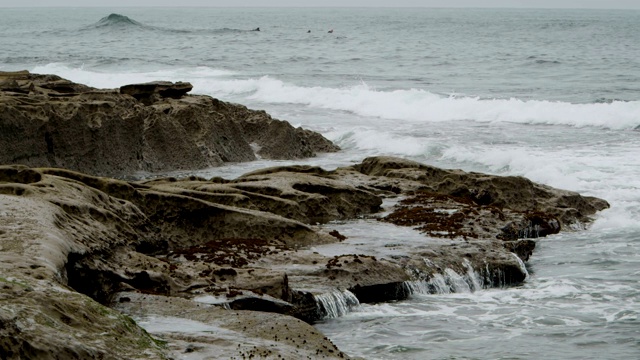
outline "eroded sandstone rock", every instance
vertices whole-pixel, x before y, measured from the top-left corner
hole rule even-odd
[[[232,180],[187,178],[123,181],[54,168],[34,168],[16,165],[0,167],[0,268],[2,275],[1,347],[9,359],[23,353],[46,359],[38,349],[53,349],[62,353],[107,357],[107,349],[119,348],[113,357],[128,358],[136,351],[143,353],[138,358],[158,358],[174,351],[186,351],[190,343],[199,344],[189,351],[211,351],[216,348],[230,354],[251,354],[245,345],[260,337],[265,344],[283,344],[281,355],[294,356],[293,346],[306,355],[325,348],[327,356],[345,356],[312,334],[307,346],[289,338],[274,338],[261,324],[272,323],[293,329],[290,334],[312,331],[294,318],[310,322],[339,314],[331,301],[343,301],[346,305],[404,299],[416,292],[456,291],[448,276],[456,275],[470,289],[508,286],[526,281],[525,263],[536,245],[530,237],[543,236],[590,221],[596,212],[609,206],[606,201],[536,184],[520,178],[509,178],[435,168],[396,158],[379,157],[366,159],[360,164],[331,171],[303,166],[263,169]],[[349,233],[333,231],[331,221],[349,221],[353,219],[415,229],[412,243],[401,238],[384,240],[372,247],[365,238],[346,247],[352,251],[325,256],[319,249],[330,244],[335,249],[351,241]],[[143,322],[159,316],[194,321],[236,332],[237,340],[208,337],[184,338],[159,329],[151,333],[164,341],[155,341],[126,317],[104,305],[111,306]],[[204,297],[216,299],[212,306],[198,306]],[[220,307],[243,310],[233,313]],[[381,215],[383,200],[389,204]],[[254,325],[241,328],[235,322]]]
[[[24,72],[0,72],[0,164],[20,164],[31,166],[64,168],[100,176],[124,177],[139,172],[150,172],[205,168],[220,165],[226,162],[242,162],[256,160],[256,154],[263,158],[290,159],[314,156],[318,152],[334,152],[339,148],[319,134],[292,126],[287,122],[274,119],[263,111],[257,111],[206,96],[185,94],[192,88],[188,83],[156,82],[124,86],[119,90],[97,89],[66,80],[54,75],[41,75]]]

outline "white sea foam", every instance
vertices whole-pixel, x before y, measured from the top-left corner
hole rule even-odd
[[[434,311],[435,310],[444,312],[448,311],[452,311],[449,307],[434,304],[432,308],[427,310],[412,306],[411,302],[399,302],[395,303],[387,303],[365,304],[360,305],[357,311],[351,312],[337,321],[352,319],[371,319],[380,318],[403,317],[413,317],[423,315],[428,315],[430,311]]]
[[[341,134],[338,138],[331,139],[343,148],[354,148],[360,150],[365,150],[372,154],[385,154],[389,155],[394,154],[399,155],[418,156],[429,152],[430,146],[420,138],[404,136],[390,132],[364,128],[356,128]]]

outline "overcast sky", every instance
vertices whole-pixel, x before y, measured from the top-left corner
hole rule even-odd
[[[247,6],[261,7],[266,6],[272,7],[281,6],[365,6],[402,7],[406,6],[425,7],[489,7],[544,8],[603,9],[640,9],[640,0],[177,0],[61,0],[0,0],[0,7],[19,7],[42,6],[54,7],[61,6],[83,6],[106,7],[143,6]]]
[[[273,7],[304,7],[308,6],[331,7],[342,7],[346,6],[361,7],[488,7],[529,8],[597,8],[620,9],[640,9],[640,0],[90,0],[0,0],[0,7],[24,7],[37,6],[56,7],[60,6],[99,7],[150,6],[174,6],[179,7],[194,6]]]

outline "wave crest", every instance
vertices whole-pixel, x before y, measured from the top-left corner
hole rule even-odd
[[[465,96],[443,95],[420,89],[402,89],[390,91],[381,91],[370,87],[364,83],[346,88],[304,87],[286,83],[280,80],[266,76],[258,79],[232,80],[220,80],[197,84],[200,91],[220,97],[243,95],[251,99],[266,103],[279,104],[287,103],[305,105],[312,108],[327,109],[347,112],[362,116],[413,122],[470,121],[490,123],[495,122],[505,122],[529,124],[559,125],[581,127],[596,127],[614,129],[632,129],[639,126],[640,101],[621,101],[613,100],[609,102],[575,103],[544,100],[524,100],[516,98],[485,98]]]

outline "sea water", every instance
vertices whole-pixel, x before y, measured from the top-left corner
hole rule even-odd
[[[317,165],[329,169],[355,163],[372,154],[400,156],[436,166],[497,174],[525,176],[537,182],[607,199],[612,208],[597,215],[590,229],[537,239],[537,249],[527,265],[530,274],[523,286],[497,289],[470,287],[465,291],[428,294],[416,292],[405,302],[351,306],[316,326],[348,354],[373,359],[632,359],[640,357],[640,11],[578,10],[303,8],[92,8],[0,9],[0,71],[27,70],[37,73],[51,73],[96,87],[113,88],[130,83],[157,80],[190,81],[194,92],[268,111],[272,116],[320,132],[344,150],[298,161],[258,161],[202,170],[197,174],[231,178],[260,167],[296,163]],[[382,227],[371,235],[371,223],[359,222],[331,225],[359,243],[395,243],[417,236]]]

